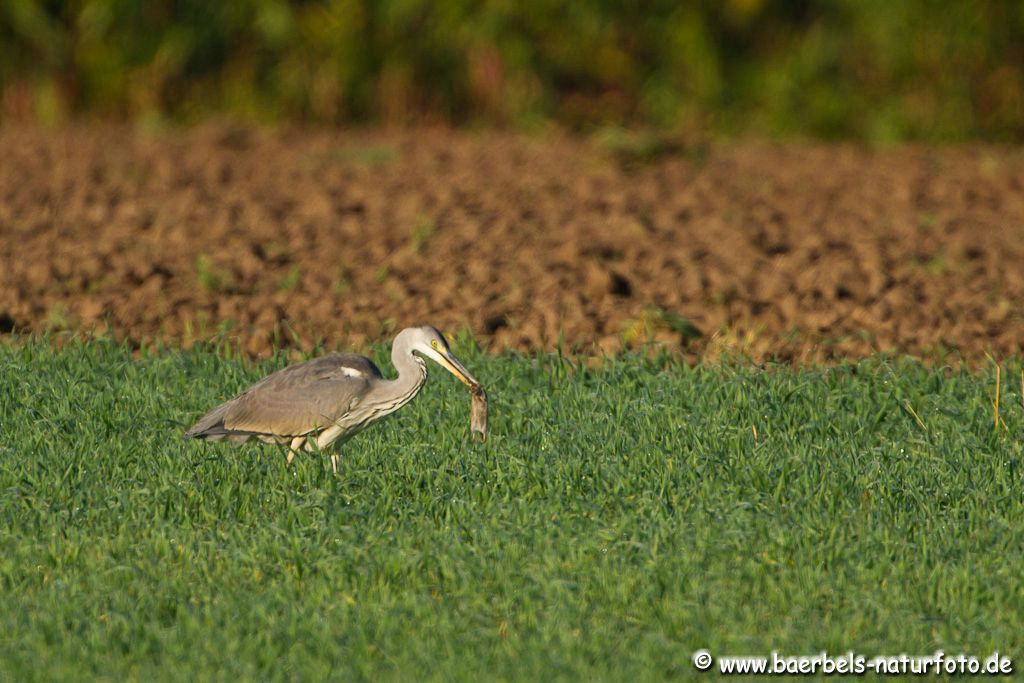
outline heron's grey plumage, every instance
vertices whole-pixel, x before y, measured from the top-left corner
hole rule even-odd
[[[225,439],[235,444],[263,436],[273,436],[275,441],[282,442],[322,429],[356,404],[370,390],[372,381],[383,379],[380,371],[368,358],[352,354],[332,354],[287,367],[264,378],[233,399],[213,409],[184,434],[188,437],[215,440]]]
[[[307,447],[325,448],[337,440],[350,437],[370,424],[403,406],[417,394],[426,379],[426,363],[412,351],[427,355],[441,364],[467,384],[479,384],[452,355],[444,338],[434,327],[426,327],[404,329],[395,339],[392,348],[392,360],[398,373],[397,379],[385,379],[370,359],[355,354],[333,354],[287,367],[264,378],[236,397],[212,409],[183,435],[187,437],[240,444],[252,440],[285,444],[290,443],[293,450],[308,441]]]

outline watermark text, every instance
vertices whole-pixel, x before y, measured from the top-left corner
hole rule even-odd
[[[850,651],[840,654],[833,654],[823,651],[814,655],[784,655],[774,651],[768,656],[715,656],[703,649],[692,653],[693,666],[700,671],[713,671],[725,675],[735,674],[740,675],[760,674],[771,675],[859,675],[871,672],[878,675],[1009,675],[1014,671],[1011,658],[996,651],[982,658],[962,653],[955,655],[937,651],[929,655],[880,655],[869,657]]]

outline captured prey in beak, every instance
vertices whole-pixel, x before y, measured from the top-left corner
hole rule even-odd
[[[486,440],[487,418],[487,397],[482,385],[452,353],[448,344],[441,333],[432,327],[420,328],[434,333],[428,336],[429,342],[429,347],[421,346],[417,349],[425,356],[436,362],[454,375],[469,388],[472,396],[471,425],[471,432],[479,436],[481,440]]]

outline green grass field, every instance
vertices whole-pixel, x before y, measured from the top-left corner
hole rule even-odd
[[[592,371],[557,358],[488,357],[458,349],[491,398],[491,437],[485,445],[469,440],[469,397],[460,384],[437,368],[416,401],[344,446],[340,475],[332,478],[326,458],[304,457],[286,471],[283,452],[273,446],[227,446],[183,441],[180,434],[199,414],[269,370],[206,352],[165,352],[138,359],[107,343],[93,342],[57,351],[42,342],[0,348],[0,680],[444,679],[601,680],[693,678],[692,652],[700,647],[724,655],[861,651],[864,655],[945,652],[1024,656],[1024,496],[1021,436],[1024,432],[1018,364],[1003,370],[999,429],[993,429],[994,372],[974,374],[881,359],[833,369],[702,367],[625,357]]]

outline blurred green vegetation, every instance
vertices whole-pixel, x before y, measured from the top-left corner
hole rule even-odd
[[[80,115],[156,121],[194,121],[213,114],[257,121],[373,122],[400,123],[430,121],[531,127],[551,120],[575,130],[620,125],[763,135],[793,135],[878,141],[979,139],[1021,141],[1024,135],[1024,4],[1017,0],[801,0],[593,1],[527,0],[427,0],[209,1],[205,0],[0,0],[0,119],[55,123]]]

